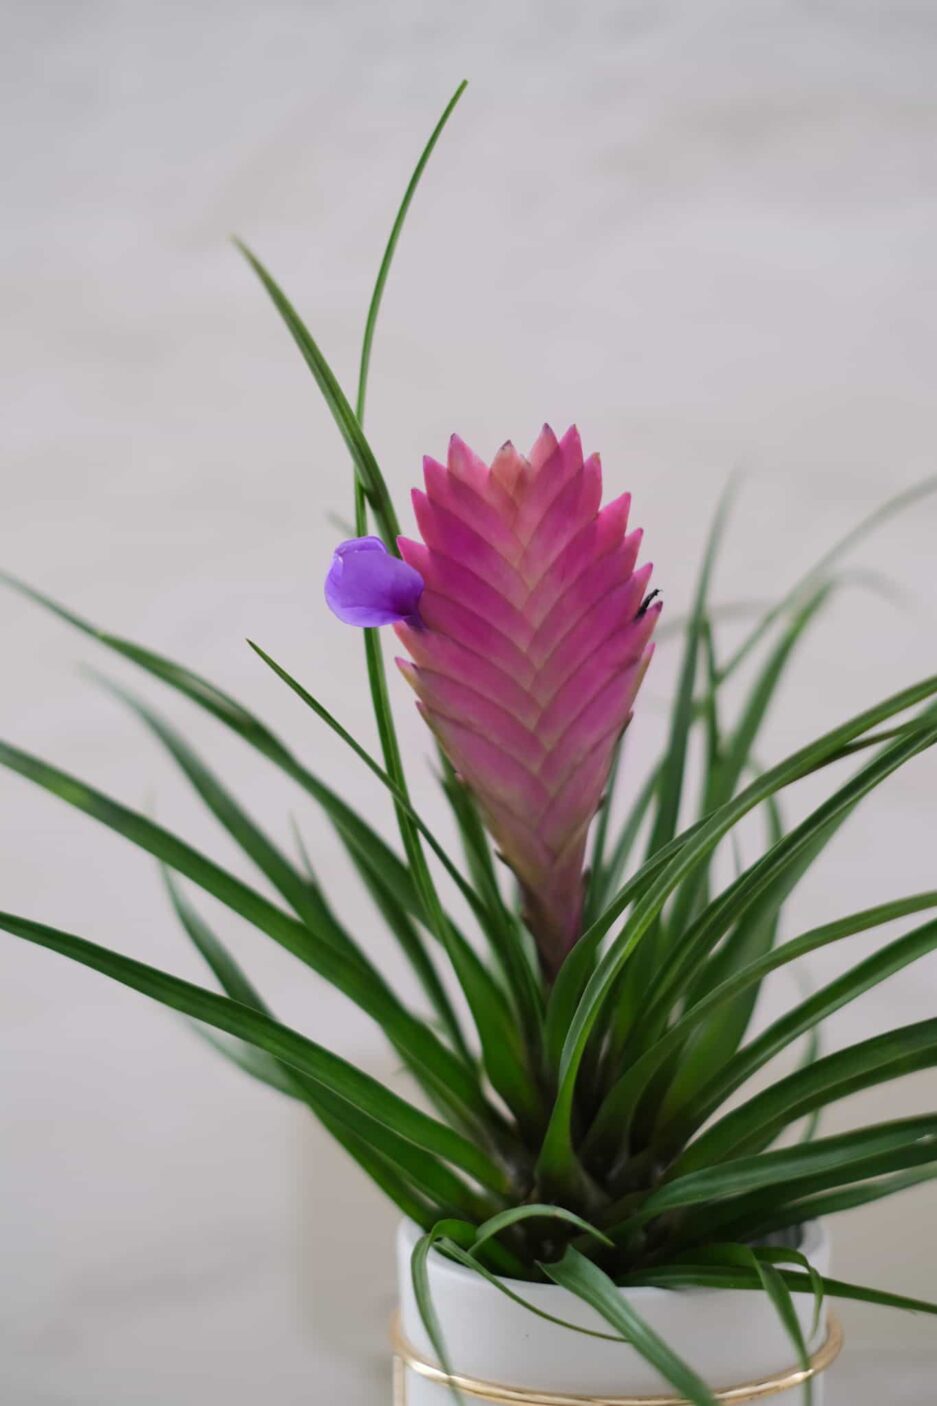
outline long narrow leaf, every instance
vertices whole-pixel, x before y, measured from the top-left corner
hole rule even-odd
[[[378,272],[367,314],[360,358],[356,404],[356,417],[363,425],[368,380],[375,328],[387,280],[400,236],[413,199],[432,153],[467,85],[467,80],[462,80],[444,110],[421,153],[409,181],[391,229]]]
[[[481,899],[464,877],[429,827],[414,809],[408,797],[399,785],[343,726],[324,705],[256,643],[248,641],[251,648],[262,660],[291,690],[309,708],[354,752],[392,795],[396,803],[400,805],[409,820],[423,837],[473,910],[485,919],[488,915]]]
[[[937,475],[924,480],[896,494],[865,517],[826,552],[795,584],[783,597],[764,614],[725,665],[721,676],[726,679],[735,671],[764,637],[775,621],[783,616],[812,586],[826,575],[830,566],[849,549],[891,518],[933,493],[937,492]]]
[[[761,1279],[753,1269],[749,1274],[744,1270],[705,1264],[695,1264],[689,1260],[639,1271],[625,1279],[624,1283],[674,1289],[697,1287],[762,1291]],[[936,1303],[823,1276],[824,1290],[828,1297],[874,1304],[904,1311],[937,1315]],[[811,1277],[806,1273],[782,1269],[780,1273],[788,1287],[795,1291],[812,1292]]]
[[[380,872],[408,913],[422,917],[422,908],[406,866],[384,841],[341,797],[298,761],[288,747],[257,716],[232,697],[195,671],[133,642],[102,630],[66,607],[14,577],[0,571],[0,580],[34,603],[163,682],[214,717],[280,769],[320,805],[339,832],[372,867]]]
[[[818,1106],[826,1106],[849,1094],[937,1064],[937,1018],[911,1024],[858,1043],[824,1057],[809,1068],[794,1072],[728,1113],[700,1135],[677,1162],[672,1172],[676,1176],[764,1147],[786,1127]]]
[[[461,836],[466,860],[476,888],[494,921],[482,924],[488,938],[493,957],[505,973],[533,1060],[537,1059],[543,1036],[544,1005],[539,964],[533,943],[515,914],[509,910],[502,897],[495,872],[489,841],[472,795],[458,777],[440,748],[439,754],[442,770],[442,785]]]
[[[860,801],[897,770],[937,741],[937,710],[927,710],[896,742],[879,750],[872,760],[754,863],[715,900],[677,944],[666,972],[661,972],[650,1000],[655,1007],[667,1008],[700,961],[735,921],[758,901],[767,899],[772,905],[804,871],[804,863],[811,863]]]
[[[449,1229],[447,1222],[440,1222],[417,1241],[411,1254],[410,1269],[414,1298],[425,1330],[443,1371],[450,1377],[454,1375],[440,1322],[433,1302],[428,1267],[429,1257],[436,1243],[447,1236]],[[450,1390],[452,1398],[459,1406],[464,1406],[464,1396],[457,1386],[451,1385]]]
[[[385,480],[353,410],[323,354],[293,305],[261,262],[243,242],[235,240],[235,244],[257,275],[293,338],[313,376],[351,454],[355,468],[379,525],[382,537],[390,550],[395,552],[399,525]]]
[[[366,889],[417,976],[454,1048],[469,1062],[471,1058],[457,1017],[448,994],[415,924],[404,907],[379,873],[372,869],[346,840],[346,848]]]
[[[662,869],[635,904],[631,916],[598,965],[579,1004],[564,1045],[560,1085],[539,1163],[541,1175],[554,1182],[574,1175],[575,1159],[572,1147],[571,1120],[576,1079],[582,1056],[601,1010],[629,956],[656,919],[671,892],[696,863],[701,862],[742,817],[763,800],[802,775],[829,754],[896,714],[930,697],[937,689],[937,679],[932,679],[897,694],[829,732],[767,772],[701,825]],[[594,928],[607,930],[622,905],[620,896]],[[911,735],[918,740],[929,733],[920,727],[911,729]]]
[[[771,1207],[753,1215],[740,1226],[740,1232],[748,1239],[761,1239],[776,1232],[804,1225],[814,1220],[841,1213],[894,1195],[937,1179],[937,1167],[925,1166],[824,1193],[805,1196],[779,1203],[774,1196]]]
[[[357,961],[377,980],[377,974],[372,963],[335,917],[316,887],[312,886],[250,818],[217,777],[194,752],[176,730],[147,705],[130,693],[104,679],[106,687],[129,706],[165,746],[211,811],[318,938]],[[408,942],[403,946],[454,1048],[467,1063],[469,1058],[455,1014],[418,935],[400,909],[402,921],[393,929],[398,936],[406,923]],[[348,844],[354,858],[357,852]]]
[[[674,1233],[674,1243],[695,1245],[716,1238],[740,1239],[746,1234],[745,1227],[758,1220],[777,1206],[780,1195],[807,1200],[828,1192],[841,1192],[879,1183],[883,1178],[905,1174],[922,1167],[931,1169],[937,1161],[937,1138],[922,1136],[864,1156],[857,1156],[838,1166],[832,1159],[826,1167],[794,1177],[784,1185],[783,1190],[771,1185],[680,1213],[679,1224]]]
[[[769,1186],[794,1183],[829,1172],[842,1176],[843,1184],[855,1179],[851,1172],[854,1167],[881,1153],[920,1151],[937,1160],[937,1114],[928,1116],[899,1120],[815,1141],[810,1144],[784,1148],[750,1157],[740,1157],[670,1178],[646,1200],[641,1210],[641,1219],[649,1219],[674,1209],[736,1197]]]
[[[513,1302],[542,1319],[564,1329],[604,1341],[621,1342],[620,1334],[608,1334],[597,1330],[586,1328],[548,1313],[510,1287],[510,1282],[488,1270],[473,1254],[443,1236],[437,1244],[447,1255],[474,1273],[480,1274],[489,1284]]]
[[[632,1113],[654,1074],[675,1051],[679,1050],[697,1025],[705,1019],[718,1020],[721,1009],[747,989],[760,984],[769,974],[823,947],[897,919],[937,907],[937,891],[931,891],[857,912],[811,930],[734,973],[681,1016],[621,1078],[608,1095],[593,1126],[586,1144],[587,1151],[616,1144],[627,1135]]]
[[[743,1083],[791,1043],[833,1013],[889,977],[937,948],[937,925],[936,921],[926,924],[904,937],[897,939],[818,991],[773,1023],[720,1070],[691,1103],[679,1104],[672,1110],[666,1105],[661,1114],[662,1129],[667,1130],[669,1116],[682,1130],[681,1134],[694,1131]],[[661,1131],[663,1140],[667,1141],[667,1131]]]
[[[719,1258],[714,1261],[754,1271],[767,1297],[774,1307],[784,1329],[791,1340],[803,1373],[810,1372],[810,1356],[791,1292],[775,1265],[771,1254],[766,1256],[745,1244],[729,1244],[716,1247]],[[813,1334],[815,1334],[820,1317],[824,1295],[823,1281],[802,1256],[797,1257],[813,1283],[815,1308]],[[806,1406],[813,1406],[813,1382],[808,1374],[804,1383],[803,1399]]]
[[[756,677],[745,703],[738,724],[724,743],[720,737],[711,745],[702,805],[703,817],[731,800],[750,760],[752,750],[771,703],[795,649],[809,625],[829,598],[833,585],[825,581],[796,613]],[[694,915],[696,900],[704,888],[707,869],[702,865],[689,876],[677,893],[670,921],[678,934]],[[708,673],[708,684],[703,715],[714,710],[721,682],[718,668],[713,657]]]
[[[417,829],[428,841],[475,906],[482,907],[480,901],[410,806],[403,777],[395,762],[391,762],[392,771],[385,773],[336,720],[306,689],[256,645],[251,645],[266,664],[369,765],[393,793],[400,810],[402,836],[420,896],[431,917],[432,926],[445,947],[466,998],[480,1038],[486,1071],[493,1085],[523,1124],[537,1130],[542,1124],[543,1116],[541,1096],[527,1067],[519,1034],[510,1019],[503,994],[486,968],[462,939],[441,907],[419,844]]]
[[[230,1046],[207,1030],[202,1032],[221,1053],[252,1075],[305,1104],[332,1134],[348,1132],[350,1139],[339,1139],[356,1161],[362,1143],[381,1159],[383,1169],[391,1169],[398,1181],[416,1191],[440,1215],[458,1213],[483,1218],[491,1212],[482,1199],[445,1165],[321,1085],[263,1051],[239,1041]],[[182,893],[168,871],[163,872],[175,911],[189,936],[206,961],[227,996],[272,1018],[272,1013],[235,960]],[[372,1176],[374,1167],[369,1160],[362,1168]]]
[[[215,774],[172,726],[145,702],[110,680],[94,675],[108,691],[129,707],[166,749],[213,815],[319,940],[356,961],[373,973],[373,968],[364,953],[321,900],[317,891],[272,840],[264,834]]]
[[[656,812],[647,855],[653,855],[676,834],[682,792],[689,734],[693,718],[693,696],[698,660],[702,639],[709,588],[716,555],[723,534],[731,500],[733,484],[719,502],[708,538],[689,622],[686,629],[683,658],[673,706],[669,737],[659,781]]]
[[[478,1146],[405,1101],[377,1081],[332,1052],[256,1010],[79,937],[10,913],[0,913],[0,927],[16,936],[64,955],[195,1019],[259,1047],[330,1090],[414,1144],[452,1164],[489,1189],[502,1194],[510,1190],[510,1179]]]
[[[660,783],[660,769],[657,765],[652,770],[631,807],[610,855],[600,874],[594,876],[591,892],[592,900],[588,914],[588,920],[591,925],[605,911],[611,896],[621,887],[625,870],[630,856],[649,813]]]
[[[703,1381],[659,1336],[642,1318],[603,1271],[570,1245],[559,1262],[541,1266],[545,1273],[556,1283],[585,1302],[604,1318],[694,1406],[716,1406],[715,1397]]]
[[[423,1077],[431,1081],[441,1095],[455,1100],[458,1108],[487,1122],[491,1111],[472,1073],[424,1024],[409,1013],[382,982],[340,952],[317,940],[308,929],[234,876],[160,826],[69,775],[24,752],[0,742],[0,763],[44,788],[94,818],[205,889],[318,972],[375,1019]]]

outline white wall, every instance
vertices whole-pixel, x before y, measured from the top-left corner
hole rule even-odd
[[[257,248],[299,303],[346,384],[352,383],[363,310],[389,221],[418,148],[459,77],[473,83],[425,182],[393,274],[377,344],[368,424],[403,513],[423,452],[441,453],[453,428],[487,454],[509,435],[525,445],[546,417],[602,450],[610,490],[631,488],[671,616],[685,608],[707,521],[729,470],[747,472],[718,584],[723,599],[770,598],[882,497],[934,470],[937,331],[937,10],[927,3],[540,3],[255,4],[7,3],[3,62],[2,563],[100,622],[197,666],[274,720],[349,798],[377,813],[384,798],[244,646],[252,636],[312,685],[361,737],[371,737],[358,640],[324,612],[319,585],[350,494],[346,455],[308,376],[227,236],[237,231]],[[390,1298],[389,1215],[289,1109],[218,1065],[170,1015],[13,938],[1,940],[0,1398],[20,1406],[270,1400],[375,1400],[381,1367],[377,1334]],[[74,672],[81,659],[133,677],[18,598],[3,596],[0,733],[162,816],[227,863],[235,856],[133,721]],[[53,799],[6,775],[0,778],[0,903],[198,977],[148,860]],[[934,669],[934,498],[863,547],[856,563],[890,576],[906,592],[897,607],[858,587],[843,593],[803,649],[762,747],[773,758],[872,699]],[[788,930],[933,883],[935,763],[925,758],[894,779],[842,834],[797,898]],[[159,699],[284,839],[294,812],[346,915],[395,977],[398,964],[318,816],[265,766],[169,696]],[[840,1273],[935,1297],[934,1196],[927,1189],[839,1224]],[[342,1001],[218,912],[217,919],[283,1015],[377,1069],[385,1059],[376,1033]],[[890,1355],[934,1348],[933,1322],[853,1310],[852,1403],[890,1372]],[[833,1043],[934,1014],[935,963],[897,977],[832,1022]],[[634,728],[635,752],[658,746],[674,660],[662,649]],[[864,1097],[836,1111],[839,1124],[935,1104],[930,1073],[898,1093]],[[407,754],[423,759],[427,740],[401,686],[395,691]],[[820,980],[841,968],[834,951],[813,964]],[[428,812],[436,806],[426,777],[416,789]]]

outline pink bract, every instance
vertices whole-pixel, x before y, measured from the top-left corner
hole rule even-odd
[[[420,603],[421,629],[405,623],[394,626],[411,659],[397,662],[419,697],[418,706],[462,780],[473,793],[501,854],[522,885],[525,919],[537,943],[546,976],[553,977],[581,931],[587,834],[606,785],[617,741],[630,719],[634,699],[652,652],[651,637],[661,605],[641,610],[652,567],[636,567],[641,531],[627,532],[630,497],[625,495],[600,508],[602,484],[599,456],[583,457],[579,433],[572,427],[560,440],[545,426],[527,458],[505,443],[489,467],[454,435],[445,466],[428,457],[424,462],[426,490],[412,493],[421,542],[400,539],[401,556],[422,575],[425,587]]]

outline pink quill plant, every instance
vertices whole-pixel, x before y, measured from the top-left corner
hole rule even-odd
[[[366,628],[363,651],[381,754],[374,757],[316,695],[258,646],[255,654],[385,789],[402,849],[248,706],[187,665],[101,627],[3,571],[0,580],[219,723],[321,811],[407,964],[412,989],[401,991],[369,924],[346,924],[292,816],[296,859],[166,717],[118,683],[107,685],[161,745],[250,867],[245,878],[151,817],[11,742],[0,740],[0,767],[57,797],[159,862],[177,922],[211,975],[205,986],[27,914],[0,911],[0,930],[90,968],[190,1019],[228,1062],[307,1109],[422,1235],[412,1250],[410,1284],[436,1360],[456,1389],[431,1291],[431,1264],[453,1262],[502,1284],[557,1285],[589,1307],[685,1401],[708,1406],[723,1398],[640,1317],[628,1289],[765,1290],[789,1336],[805,1392],[840,1340],[833,1318],[822,1340],[822,1299],[840,1297],[937,1316],[937,1303],[824,1276],[810,1260],[806,1224],[933,1179],[937,1162],[937,1116],[930,1112],[818,1136],[818,1118],[846,1096],[937,1066],[937,1018],[920,1018],[824,1053],[815,1039],[823,1021],[937,949],[937,889],[932,882],[789,937],[785,904],[845,822],[886,781],[937,743],[937,672],[904,686],[774,760],[762,753],[763,727],[795,649],[840,583],[833,564],[875,529],[937,491],[935,478],[905,487],[851,529],[741,633],[711,595],[728,498],[717,508],[686,617],[666,742],[620,824],[612,815],[613,760],[650,658],[659,609],[624,495],[603,506],[599,456],[584,457],[575,427],[558,440],[546,426],[526,457],[506,443],[488,465],[454,436],[444,463],[425,460],[425,488],[412,495],[420,541],[400,537],[396,506],[363,426],[374,327],[397,239],[424,166],[465,85],[459,85],[422,152],[386,244],[366,320],[354,406],[293,304],[254,253],[240,245],[312,374],[354,461],[356,536],[336,547],[325,585],[326,603],[343,622]],[[391,1087],[277,1016],[225,944],[225,914],[297,959],[382,1029],[410,1088]],[[392,624],[408,657],[398,661],[449,764],[441,780],[466,854],[463,871],[412,803],[376,627]],[[749,1029],[765,983],[789,965],[842,941],[838,971],[753,1035]],[[505,900],[478,817],[515,875],[540,962]],[[807,777],[823,792],[788,829],[781,800]],[[849,957],[847,938],[908,920],[913,925]],[[436,887],[437,865],[472,910],[469,929]],[[585,903],[588,829],[598,813],[593,876]],[[731,844],[737,865],[727,884],[719,860]],[[738,710],[724,691],[731,682],[744,690]],[[797,1302],[813,1294],[813,1329]],[[204,918],[198,892],[216,905]]]

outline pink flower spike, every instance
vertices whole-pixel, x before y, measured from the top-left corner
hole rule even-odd
[[[572,427],[559,441],[545,425],[527,459],[506,443],[488,468],[456,435],[450,442],[446,463],[425,459],[425,489],[412,495],[422,543],[400,540],[402,557],[426,582],[420,604],[421,629],[404,620],[394,627],[411,660],[398,662],[441,746],[476,800],[501,855],[517,876],[523,895],[525,920],[538,946],[544,973],[551,981],[581,933],[584,886],[583,870],[588,831],[605,790],[617,741],[627,724],[652,652],[651,636],[662,605],[646,601],[651,566],[636,566],[641,532],[627,532],[630,500],[625,496],[600,509],[602,481],[598,455],[584,459],[578,432]]]

